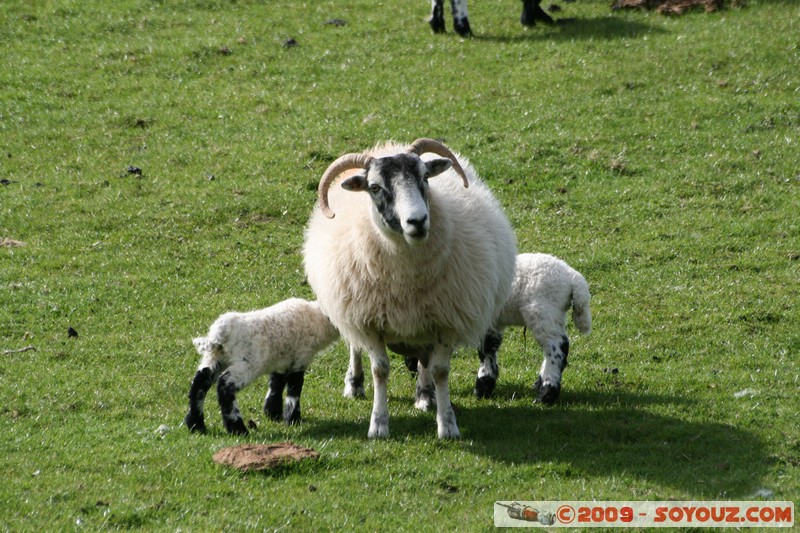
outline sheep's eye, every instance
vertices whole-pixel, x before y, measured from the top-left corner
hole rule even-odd
[[[381,189],[380,185],[376,184],[372,184],[368,186],[371,192],[376,194],[380,192],[382,190]]]

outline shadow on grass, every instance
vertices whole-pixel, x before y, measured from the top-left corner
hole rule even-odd
[[[559,19],[554,26],[545,26],[545,29],[536,28],[531,30],[521,30],[519,34],[498,36],[483,34],[474,35],[472,38],[478,41],[487,41],[501,43],[510,43],[528,41],[561,41],[584,40],[610,40],[624,38],[636,38],[649,34],[666,32],[666,30],[640,22],[610,16],[584,19],[579,18]]]
[[[651,412],[648,408],[663,405],[688,411],[697,409],[688,399],[645,395],[614,391],[566,393],[558,405],[548,408],[537,406],[498,406],[490,402],[474,407],[455,406],[463,439],[470,441],[469,451],[504,463],[518,465],[545,465],[554,475],[566,477],[607,476],[629,476],[668,487],[697,498],[728,497],[743,497],[755,490],[766,474],[768,460],[762,441],[754,434],[732,426],[710,421],[697,422]],[[317,420],[305,424],[303,434],[314,437],[366,438],[368,421]],[[409,435],[430,436],[435,433],[435,422],[432,416],[393,415],[390,423],[392,438],[404,438]],[[510,391],[500,391],[502,398]]]

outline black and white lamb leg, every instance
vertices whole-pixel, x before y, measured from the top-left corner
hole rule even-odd
[[[287,424],[292,425],[300,421],[301,417],[300,399],[304,381],[305,370],[291,372],[286,375],[287,394],[285,402],[285,407],[283,413],[283,419]]]
[[[432,4],[431,17],[429,21],[431,28],[434,33],[444,33],[446,30],[444,16],[444,0],[432,0]]]
[[[211,367],[204,367],[197,371],[192,381],[189,392],[189,411],[183,420],[190,432],[195,432],[206,433],[206,428],[204,421],[204,403],[207,392],[216,380],[218,376]]]
[[[503,339],[503,332],[492,328],[486,334],[478,350],[478,354],[481,362],[479,367],[475,384],[474,393],[478,399],[487,398],[493,394],[499,374],[499,368],[497,362],[497,354]]]
[[[451,6],[454,26],[454,30],[462,37],[468,37],[472,35],[468,17],[467,0],[451,0]]]
[[[270,374],[269,381],[269,389],[264,402],[264,414],[274,421],[281,421],[283,413],[283,391],[287,382],[287,373],[274,372]]]
[[[362,354],[360,350],[350,347],[350,359],[344,382],[345,384],[343,396],[347,398],[365,398],[364,377],[364,373],[362,361]]]
[[[429,366],[424,365],[422,361],[418,361],[417,370],[417,382],[415,394],[415,407],[423,411],[428,411],[436,408],[436,394],[434,381]]]
[[[230,373],[227,371],[221,375],[217,384],[217,393],[223,420],[223,424],[227,432],[231,434],[242,435],[247,435],[248,433],[238,407],[236,399],[236,393],[243,388],[243,385],[238,385]]]
[[[554,339],[544,344],[544,358],[539,375],[533,386],[536,396],[536,401],[549,405],[554,404],[559,398],[561,387],[562,374],[567,365],[567,361],[569,350],[569,340],[566,335],[562,335],[560,339]]]
[[[535,26],[536,20],[548,24],[553,24],[554,22],[552,18],[540,7],[541,0],[522,0],[523,4],[522,14],[520,20],[522,25],[529,26]]]

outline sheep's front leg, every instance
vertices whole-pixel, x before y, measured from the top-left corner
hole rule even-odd
[[[288,373],[286,377],[287,389],[287,394],[283,416],[284,420],[287,424],[292,425],[300,421],[301,417],[300,400],[304,380],[305,370]]]
[[[362,355],[361,350],[350,346],[350,359],[348,369],[345,378],[345,386],[343,396],[347,398],[365,398],[364,379],[364,373],[362,363]]]
[[[189,411],[183,420],[190,432],[195,432],[206,433],[206,428],[204,421],[204,402],[207,392],[216,380],[219,375],[210,367],[202,367],[196,373],[191,384],[189,394]]]
[[[272,421],[281,421],[283,404],[283,391],[286,385],[287,377],[285,373],[274,372],[270,374],[269,383],[269,388],[264,405],[264,412]]]
[[[432,352],[428,366],[434,383],[437,412],[437,429],[439,438],[459,438],[460,434],[450,399],[449,388],[450,359],[452,352],[452,346],[445,344],[437,344]]]
[[[479,367],[475,384],[474,393],[478,399],[487,398],[491,396],[495,388],[499,372],[497,361],[497,353],[502,342],[503,336],[502,331],[494,329],[490,329],[484,338],[479,348],[478,353],[481,363]]]
[[[567,359],[569,351],[569,339],[565,334],[561,336],[539,341],[542,347],[544,354],[544,359],[538,376],[533,387],[536,394],[536,401],[549,405],[554,404],[557,400],[560,394],[562,374],[567,365]]]
[[[373,380],[373,405],[368,436],[370,438],[384,438],[389,436],[389,421],[387,388],[390,368],[389,363],[389,359],[384,346],[369,349],[369,354],[371,362],[371,368]]]

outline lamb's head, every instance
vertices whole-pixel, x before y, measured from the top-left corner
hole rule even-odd
[[[360,172],[344,180],[341,185],[345,190],[368,193],[371,199],[373,220],[380,230],[391,237],[402,237],[409,245],[421,245],[427,241],[430,224],[428,205],[428,178],[436,176],[452,167],[462,178],[464,186],[468,187],[468,180],[456,157],[443,143],[430,139],[419,139],[410,145],[406,152],[386,157],[375,158],[364,154],[348,154],[339,158],[330,165],[321,178],[318,193],[321,210],[326,217],[333,218],[334,214],[328,203],[328,189],[336,177],[346,170],[360,169]],[[427,151],[446,158],[424,161],[419,157]]]

